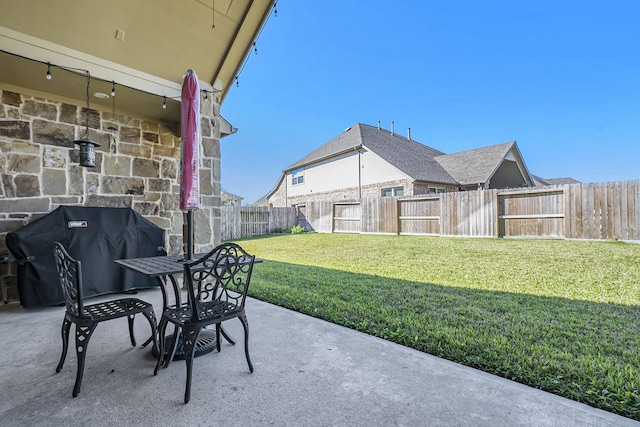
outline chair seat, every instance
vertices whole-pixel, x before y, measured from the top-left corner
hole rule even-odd
[[[90,317],[92,321],[102,321],[114,319],[142,312],[152,306],[151,304],[136,298],[124,298],[84,306],[84,315]]]
[[[102,302],[95,304],[84,305],[84,314],[95,320],[105,320],[114,319],[132,314],[139,313],[153,306],[152,305],[137,298],[123,298],[115,300]]]
[[[227,319],[235,317],[245,309],[233,303],[223,301],[215,300],[213,301],[201,302],[197,303],[198,318],[209,324],[223,321]],[[167,310],[162,314],[171,322],[180,326],[192,322],[192,307],[185,305],[180,307],[175,307]]]

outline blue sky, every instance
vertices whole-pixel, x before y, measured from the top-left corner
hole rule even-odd
[[[251,204],[272,189],[285,168],[357,122],[390,129],[393,120],[396,133],[405,135],[410,126],[412,139],[447,153],[451,153],[516,140],[530,172],[544,178],[569,177],[585,182],[640,179],[640,0],[591,1],[539,0],[528,2],[494,0],[476,1],[399,0],[394,2],[371,0],[279,0],[277,17],[272,15],[257,42],[257,54],[251,54],[238,80],[222,104],[221,114],[240,131],[221,140],[222,188],[244,198],[243,204]]]

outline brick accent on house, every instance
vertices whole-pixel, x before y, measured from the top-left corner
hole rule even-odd
[[[89,137],[102,145],[96,149],[96,168],[85,168],[78,166],[78,148],[72,141],[83,136],[86,111],[83,107],[0,89],[0,255],[8,252],[5,239],[7,233],[21,227],[63,205],[131,207],[165,230],[165,246],[171,255],[182,252],[184,214],[179,209],[179,178],[180,138],[165,125],[135,117],[90,109],[89,114]],[[201,116],[203,143],[201,151],[201,209],[194,214],[196,252],[208,251],[220,243],[220,164],[219,99],[209,96],[207,101],[201,99]],[[17,300],[15,264],[0,264],[0,285],[11,300]]]

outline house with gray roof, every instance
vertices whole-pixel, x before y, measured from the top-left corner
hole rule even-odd
[[[350,200],[366,197],[397,196],[408,196],[451,191],[535,186],[534,178],[529,173],[515,141],[452,154],[447,154],[391,131],[368,125],[358,123],[289,166],[282,173],[276,186],[266,197],[270,206],[291,206],[313,200]]]
[[[221,190],[221,205],[224,206],[241,206],[243,198],[235,194],[228,192],[224,190]]]

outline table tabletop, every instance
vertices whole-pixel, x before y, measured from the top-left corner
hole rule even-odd
[[[183,254],[177,255],[167,255],[138,258],[122,259],[114,260],[118,265],[150,277],[155,277],[179,274],[183,273],[184,269],[184,264],[187,262]],[[196,260],[205,255],[207,253],[193,254],[193,260]],[[255,258],[254,263],[260,263],[263,259]]]
[[[180,254],[181,255],[165,255],[149,257],[122,259],[115,260],[116,263],[124,267],[150,277],[155,277],[182,273],[185,270],[183,266],[185,262],[184,255]],[[205,254],[197,254],[193,256],[195,259]]]

